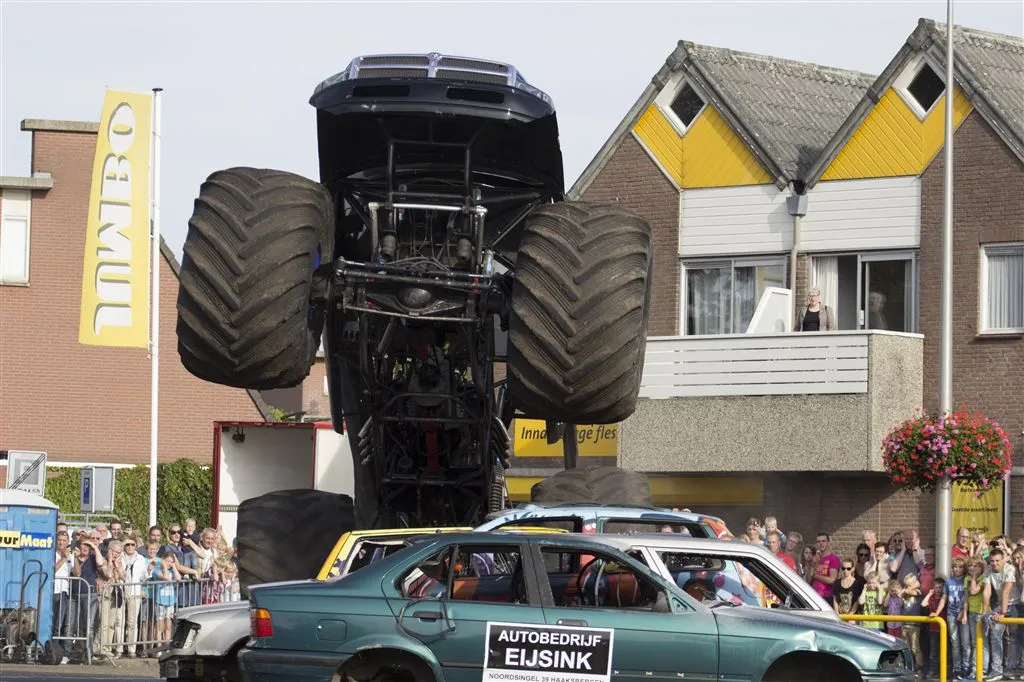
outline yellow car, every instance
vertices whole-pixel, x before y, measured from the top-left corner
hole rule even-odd
[[[421,535],[468,531],[472,528],[458,527],[445,527],[441,528],[407,528],[352,531],[342,534],[325,561],[316,578],[321,581],[346,575],[407,546],[410,538]]]
[[[317,577],[321,581],[349,574],[406,546],[410,538],[423,535],[472,531],[471,527],[442,527],[440,528],[409,528],[351,531],[343,534],[327,557]],[[543,533],[563,533],[568,531],[555,528],[524,526],[501,528],[498,532],[538,534]]]

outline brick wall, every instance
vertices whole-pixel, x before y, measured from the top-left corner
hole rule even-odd
[[[678,254],[679,201],[678,192],[631,135],[626,135],[614,154],[581,197],[583,201],[602,203],[618,203],[644,217],[652,225],[654,246],[652,305],[649,327],[650,336],[675,335],[679,333],[679,308],[680,268]]]
[[[918,530],[925,544],[933,542],[935,525],[933,496],[895,490],[886,476],[877,474],[849,475],[835,475],[822,473],[764,474],[764,496],[762,505],[752,506],[731,505],[725,506],[703,505],[693,511],[721,516],[736,535],[744,532],[748,517],[763,519],[766,515],[775,515],[783,532],[797,530],[803,535],[805,544],[812,544],[818,532],[830,533],[835,551],[851,557],[865,529],[875,530],[883,541],[898,530]]]
[[[797,257],[796,276],[796,285],[792,300],[795,311],[799,312],[807,303],[807,292],[809,287],[810,261],[810,257],[804,253],[799,253]],[[796,324],[796,317],[794,317],[793,324]],[[791,262],[787,265],[791,268]]]
[[[326,375],[326,364],[324,358],[318,357],[311,368],[309,375],[302,384],[302,399],[300,408],[304,413],[304,418],[321,418],[329,420],[331,414],[329,397],[323,394]]]
[[[149,462],[150,366],[148,350],[95,347],[78,344],[79,308],[91,170],[96,134],[36,130],[33,141],[32,170],[52,172],[54,187],[47,192],[35,192],[32,205],[30,283],[29,287],[0,287],[0,448],[48,451],[49,460],[107,463]],[[177,279],[166,259],[161,266],[160,317],[160,389],[159,454],[162,462],[187,457],[206,463],[211,460],[213,420],[259,420],[263,418],[247,391],[218,386],[195,379],[182,366],[176,350],[176,317]]]
[[[954,146],[953,345],[953,407],[977,410],[998,421],[1008,431],[1015,447],[1015,464],[1024,464],[1024,339],[1020,337],[978,338],[980,246],[991,242],[1024,241],[1024,167],[976,111],[971,113],[956,133]],[[924,353],[925,366],[924,385],[925,406],[933,410],[938,407],[941,270],[944,156],[940,152],[922,176],[921,258],[921,331],[925,334]],[[1024,476],[1013,479],[1012,525],[1018,535],[1024,520],[1024,491],[1013,491],[1024,486]]]

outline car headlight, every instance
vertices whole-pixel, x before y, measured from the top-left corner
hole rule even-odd
[[[201,626],[187,620],[176,620],[172,638],[172,647],[176,649],[181,649],[191,645],[195,638],[195,634],[199,631]]]
[[[886,672],[902,672],[911,669],[911,664],[908,658],[906,650],[891,650],[883,652],[880,656],[878,666],[878,670]]]

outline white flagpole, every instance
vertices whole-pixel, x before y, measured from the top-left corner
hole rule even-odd
[[[150,466],[149,515],[149,526],[157,525],[157,478],[158,456],[158,400],[159,374],[158,370],[159,348],[159,279],[161,255],[160,250],[160,125],[161,121],[160,110],[161,103],[160,94],[163,88],[154,88],[152,107],[151,192],[151,223],[152,241],[151,252],[152,258],[151,273],[152,277],[151,296],[151,384]]]
[[[942,238],[940,327],[939,410],[942,414],[952,412],[953,405],[952,384],[952,331],[953,205],[953,105],[954,96],[953,0],[947,0],[947,25],[944,140],[944,204]],[[936,576],[949,577],[951,569],[952,515],[952,480],[945,475],[939,482],[936,498]]]

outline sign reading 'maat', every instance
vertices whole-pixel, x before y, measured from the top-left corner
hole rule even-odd
[[[48,533],[40,533],[13,531],[0,531],[0,549],[52,549],[54,546],[54,538],[52,534]]]

